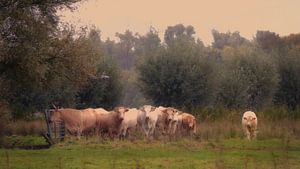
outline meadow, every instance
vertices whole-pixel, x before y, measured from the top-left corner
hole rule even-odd
[[[133,138],[121,141],[117,139],[113,140],[104,140],[96,137],[84,138],[80,140],[68,137],[64,141],[54,145],[48,149],[34,150],[25,150],[16,148],[12,149],[0,149],[0,168],[3,169],[142,169],[168,168],[171,169],[206,169],[212,168],[222,169],[227,168],[231,169],[240,168],[274,169],[272,168],[293,169],[300,168],[300,121],[295,119],[287,118],[274,118],[272,119],[265,115],[259,114],[259,125],[258,136],[256,140],[249,141],[244,138],[241,128],[240,117],[237,113],[233,113],[219,118],[211,116],[207,118],[200,117],[197,134],[193,138],[178,136],[174,138],[164,137],[152,140],[147,140],[137,135]],[[2,142],[12,146],[33,144],[45,144],[45,140],[37,134],[42,131],[31,129],[43,123],[35,121],[34,122],[20,123],[16,122],[10,125],[9,132],[13,135],[4,137]]]
[[[7,169],[78,169],[136,169],[145,168],[149,169],[160,168],[178,169],[223,168],[280,168],[284,169],[293,168],[300,168],[300,140],[288,140],[274,139],[250,141],[242,139],[236,138],[234,139],[229,139],[205,141],[200,141],[192,139],[182,139],[175,141],[145,141],[141,140],[131,141],[105,141],[99,142],[99,140],[93,139],[77,141],[70,140],[57,144],[49,149],[39,150],[4,149],[0,149],[0,168]]]

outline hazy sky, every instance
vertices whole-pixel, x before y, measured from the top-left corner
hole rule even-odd
[[[155,27],[162,36],[167,26],[174,25],[180,23],[194,26],[197,36],[207,44],[212,42],[211,30],[215,29],[222,32],[231,31],[239,31],[241,35],[251,40],[257,30],[268,30],[273,31],[282,35],[287,35],[291,33],[300,33],[300,0],[88,0],[81,4],[78,9],[72,13],[70,12],[60,12],[64,21],[75,23],[79,25],[94,25],[101,30],[102,36],[104,40],[108,37],[113,38],[116,32],[123,32],[128,29],[134,32],[138,32],[142,34],[146,33],[151,25]]]

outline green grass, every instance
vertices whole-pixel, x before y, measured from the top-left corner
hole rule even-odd
[[[185,169],[202,168],[206,169],[215,168],[300,168],[300,140],[288,140],[274,139],[251,141],[236,139],[230,139],[198,142],[198,141],[186,139],[172,142],[154,141],[150,142],[139,140],[134,142],[126,141],[105,141],[99,142],[97,139],[76,141],[68,140],[62,143],[56,145],[49,149],[39,150],[1,149],[0,150],[0,169],[6,169],[8,165],[10,169],[108,169],[129,169],[144,168],[149,169],[154,168]]]
[[[13,135],[15,136],[7,136],[3,138],[2,143],[4,145],[8,147],[15,147],[27,145],[36,145],[47,144],[47,143],[43,137],[31,136],[19,136]]]

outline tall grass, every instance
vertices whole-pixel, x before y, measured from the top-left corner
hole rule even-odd
[[[44,120],[38,120],[28,121],[22,120],[18,120],[16,121],[10,122],[6,127],[4,131],[4,134],[7,135],[23,135],[21,136],[30,135],[39,135],[46,131],[46,124]]]
[[[217,107],[215,108],[207,108],[195,110],[194,109],[192,113],[197,117],[197,131],[195,139],[200,141],[211,140],[216,141],[224,139],[235,138],[244,138],[244,134],[242,130],[241,121],[242,114],[244,111],[232,109],[228,109]],[[294,117],[300,117],[300,108],[292,111],[284,107],[272,107],[256,112],[258,119],[258,132],[257,139],[262,139],[279,138],[284,141],[295,138],[296,139],[300,139],[300,119]],[[36,120],[28,121],[22,120],[12,121],[8,124],[6,126],[3,131],[5,135],[39,135],[46,131],[46,125],[44,119],[40,119]],[[142,133],[137,132],[133,132],[129,139],[133,141],[143,139]],[[163,140],[167,142],[171,140],[167,137],[159,137],[159,139]],[[180,136],[176,138],[184,138]]]
[[[215,108],[208,108],[193,110],[192,113],[196,116],[198,120],[197,133],[197,138],[200,138],[202,140],[215,140],[233,138],[243,138],[244,134],[242,130],[241,119],[242,121],[242,113],[247,110],[227,109],[220,107]],[[255,112],[257,116],[258,120],[258,135],[257,139],[279,138],[284,139],[293,138],[300,139],[300,107],[295,110],[290,110],[286,107],[278,106],[279,107],[274,106],[274,107],[265,108],[260,111]]]

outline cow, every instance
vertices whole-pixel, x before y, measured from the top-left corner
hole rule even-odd
[[[72,135],[76,135],[79,140],[82,134],[86,134],[95,129],[96,125],[96,116],[93,110],[93,109],[78,110],[76,109],[67,108],[65,109],[56,109],[52,110],[52,114],[50,118],[50,122],[56,123],[57,122],[62,121],[65,123],[65,127],[68,132]]]
[[[149,137],[149,133],[151,129],[152,123],[151,119],[150,121],[150,116],[149,116],[151,112],[153,112],[156,108],[156,107],[149,105],[145,105],[139,108],[139,109],[141,112],[141,114],[138,119],[138,126],[140,127],[147,138]]]
[[[246,136],[248,140],[250,140],[256,138],[257,128],[257,118],[255,113],[251,111],[247,111],[245,112],[244,113],[242,119],[242,126],[244,133]]]
[[[114,135],[118,135],[122,121],[123,121],[125,112],[129,110],[128,108],[122,107],[116,107],[114,110],[109,113],[98,113],[96,119],[97,133],[101,134],[102,136],[107,133],[110,138],[113,139]]]
[[[176,119],[175,115],[178,111],[178,110],[171,107],[166,107],[160,106],[156,109],[161,112],[158,114],[158,118],[156,124],[156,126],[161,132],[162,130],[162,134],[170,134],[174,133],[172,131],[173,126],[176,125],[177,117]]]
[[[96,114],[106,114],[110,113],[110,112],[102,108],[96,108],[94,109],[93,109]]]
[[[135,108],[132,108],[125,112],[123,122],[122,120],[120,131],[120,139],[125,137],[128,136],[129,132],[135,129],[137,129],[138,126],[142,126],[145,120],[145,114],[144,112],[140,110]]]
[[[146,111],[146,118],[147,132],[146,136],[149,137],[151,136],[152,137],[154,136],[154,132],[158,130],[162,132],[162,134],[164,134],[169,133],[170,127],[170,122],[171,122],[173,118],[173,114],[178,110],[168,107],[163,107],[161,106],[156,108],[152,106],[152,110],[150,111]]]
[[[169,126],[169,134],[171,135],[175,135],[177,131],[177,129],[178,129],[181,122],[181,118],[182,118],[179,111],[177,111],[177,112],[173,114],[171,122]]]
[[[183,112],[179,112],[181,113],[176,114],[178,121],[177,125],[177,129],[184,132],[184,134],[190,134],[188,135],[195,134],[196,134],[196,118],[192,115],[188,113]]]

